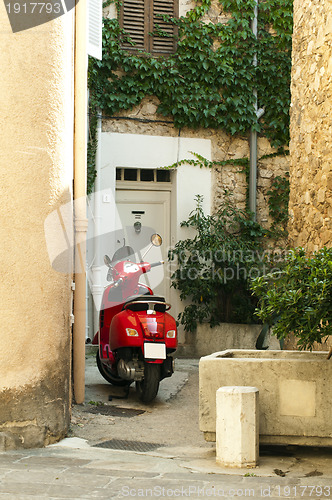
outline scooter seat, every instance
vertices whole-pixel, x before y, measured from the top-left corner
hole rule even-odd
[[[159,312],[166,312],[166,302],[164,297],[152,295],[145,295],[143,296],[135,296],[129,297],[123,305],[123,309],[129,309],[133,311],[145,311],[149,309],[153,309]]]

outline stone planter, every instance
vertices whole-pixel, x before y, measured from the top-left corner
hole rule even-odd
[[[186,333],[185,346],[184,350],[186,355],[192,357],[197,358],[228,349],[255,349],[257,339],[263,326],[261,325],[251,324],[253,325],[223,323],[212,328],[208,323],[198,324],[196,332],[190,333]],[[270,343],[271,347],[275,349],[279,349],[279,341],[273,336],[271,336]]]
[[[200,430],[204,432],[204,436],[207,441],[214,441],[216,430],[216,390],[223,386],[253,386],[259,388],[259,425],[260,443],[332,446],[332,360],[327,360],[327,352],[272,351],[240,350],[234,349],[220,352],[201,358],[199,366],[199,412]]]

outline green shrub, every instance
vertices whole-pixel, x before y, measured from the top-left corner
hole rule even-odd
[[[273,332],[279,339],[283,339],[291,333],[295,335],[300,349],[312,349],[314,342],[322,343],[332,332],[332,249],[324,248],[316,252],[311,256],[307,256],[304,248],[298,248],[290,251],[286,257],[283,267],[281,271],[264,275],[252,280],[251,288],[259,301],[256,313],[260,320],[274,326]]]
[[[265,232],[259,224],[253,221],[249,213],[234,206],[229,194],[225,193],[225,200],[216,214],[210,215],[204,214],[202,207],[202,196],[196,196],[196,208],[189,216],[188,220],[182,222],[181,226],[195,229],[196,233],[194,237],[179,241],[169,253],[169,258],[172,262],[176,259],[177,268],[171,276],[172,286],[180,291],[181,300],[189,299],[190,303],[179,316],[179,320],[187,331],[195,331],[198,322],[208,321],[212,327],[222,322],[243,323],[253,323],[257,299],[252,296],[249,287],[249,278],[259,275],[270,270],[266,266],[266,258],[262,243]]]

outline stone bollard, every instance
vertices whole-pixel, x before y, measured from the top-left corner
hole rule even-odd
[[[240,386],[220,387],[216,393],[216,462],[226,467],[253,467],[258,464],[259,454],[259,409],[258,402],[259,390],[254,387]]]

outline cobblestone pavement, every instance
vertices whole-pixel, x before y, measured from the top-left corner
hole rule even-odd
[[[170,498],[174,497],[193,498],[231,498],[236,497],[267,498],[331,498],[332,482],[332,458],[329,450],[319,450],[308,454],[307,450],[298,451],[295,457],[266,456],[262,457],[260,467],[248,470],[243,469],[233,470],[216,467],[213,452],[203,454],[192,448],[182,449],[180,457],[168,450],[162,453],[152,452],[145,453],[103,449],[91,447],[79,438],[71,438],[57,445],[43,449],[4,453],[0,455],[0,498],[17,499],[41,499],[146,498]]]
[[[92,356],[87,357],[87,384],[85,404],[73,407],[73,422],[69,438],[43,449],[12,451],[0,454],[0,498],[22,499],[165,498],[235,498],[243,497],[276,499],[281,498],[332,499],[332,449],[322,448],[282,447],[261,448],[259,467],[248,469],[225,469],[215,464],[215,445],[205,442],[198,428],[197,402],[198,360],[178,360],[177,374],[162,385],[158,398],[149,408],[138,401],[133,388],[127,399],[109,401],[109,394],[119,394],[98,376]]]

